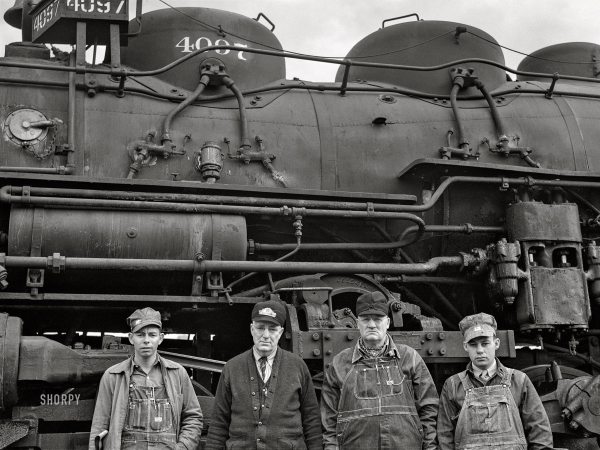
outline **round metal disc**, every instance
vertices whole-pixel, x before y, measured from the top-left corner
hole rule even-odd
[[[48,120],[43,114],[38,111],[31,109],[21,109],[14,112],[8,116],[5,122],[5,130],[7,130],[8,137],[14,142],[19,144],[23,142],[28,142],[32,144],[36,143],[44,139],[48,133],[48,128],[38,128],[30,127],[29,124],[40,121]]]

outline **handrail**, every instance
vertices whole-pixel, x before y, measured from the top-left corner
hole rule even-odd
[[[340,65],[350,62],[353,66],[415,71],[424,72],[440,70],[467,63],[478,63],[497,67],[513,74],[522,76],[553,79],[555,74],[519,71],[494,61],[478,58],[466,58],[434,66],[415,66],[357,61],[353,60],[328,58],[297,54],[279,51],[249,48],[244,48],[243,52],[296,59]],[[121,69],[116,72],[111,69],[104,69],[92,67],[71,67],[47,64],[27,63],[16,61],[0,61],[0,67],[12,67],[51,70],[68,72],[87,73],[132,77],[153,76],[161,74],[173,68],[198,55],[215,50],[240,50],[239,46],[223,45],[211,46],[196,50],[180,58],[161,68],[148,71],[137,71],[125,69]],[[560,78],[564,80],[584,81],[600,83],[600,79],[560,74]]]

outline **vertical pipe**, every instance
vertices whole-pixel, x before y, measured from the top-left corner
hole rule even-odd
[[[67,154],[67,162],[66,166],[68,170],[73,170],[75,167],[74,161],[75,141],[76,102],[76,85],[75,81],[76,73],[72,70],[68,76],[69,87],[68,92],[68,120],[67,141],[68,145]],[[76,67],[76,57],[75,52],[71,52],[70,57],[70,67]]]

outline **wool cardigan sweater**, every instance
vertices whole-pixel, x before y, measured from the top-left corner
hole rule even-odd
[[[260,387],[261,381],[251,349],[229,360],[224,368],[218,386],[206,442],[204,450],[232,450],[243,449],[272,450],[295,449],[321,450],[323,444],[319,408],[310,373],[304,361],[294,354],[278,348],[268,383],[268,389],[264,408],[260,403]]]

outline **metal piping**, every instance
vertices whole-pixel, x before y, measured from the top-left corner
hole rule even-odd
[[[459,147],[461,150],[465,150],[464,148],[466,145],[466,151],[469,152],[469,143],[467,139],[463,123],[460,114],[459,108],[457,102],[457,95],[461,87],[460,85],[455,83],[452,88],[450,96],[450,100],[452,109],[454,114],[457,127]]]
[[[279,207],[284,206],[300,208],[319,208],[328,209],[361,210],[367,211],[371,207],[369,203],[338,201],[306,200],[302,199],[246,197],[219,195],[202,195],[122,191],[73,189],[55,188],[30,187],[30,194],[48,197],[99,198],[117,200],[136,200],[140,201],[196,203],[225,204],[249,206],[274,206]],[[373,210],[396,212],[397,204],[390,204],[372,203]],[[22,188],[12,187],[14,192],[21,192]]]
[[[434,66],[413,66],[355,61],[351,61],[353,66],[416,71],[423,72],[440,70],[468,63],[479,63],[496,67],[513,74],[522,76],[553,79],[555,74],[518,71],[495,61],[478,58],[466,58]],[[221,46],[211,46],[196,50],[161,68],[149,71],[135,71],[122,69],[123,76],[153,76],[161,74],[173,68],[198,55],[216,50],[239,50],[239,47],[228,45]],[[344,64],[349,60],[340,61],[339,59],[326,58],[295,54],[286,52],[252,48],[244,48],[245,52],[303,60],[320,62],[339,65]],[[0,61],[0,67],[16,67],[23,68],[75,72],[75,68],[51,64],[27,63],[15,61]],[[108,75],[113,75],[112,69],[103,69],[82,67],[77,69],[84,73],[92,73]],[[559,74],[561,79],[600,83],[600,79]]]
[[[357,219],[372,218],[406,220],[416,222],[420,229],[424,224],[423,220],[416,216],[406,213],[357,211],[318,209],[292,208],[283,207],[279,208],[269,207],[263,207],[199,204],[171,203],[167,202],[157,203],[138,201],[109,200],[95,199],[39,197],[33,196],[12,196],[13,187],[5,186],[0,189],[0,201],[7,203],[24,203],[41,206],[61,206],[61,207],[140,210],[200,213],[247,214],[282,216],[303,216],[351,218]],[[21,192],[24,188],[15,188]]]
[[[243,94],[242,93],[231,78],[225,77],[222,83],[232,91],[236,98],[238,103],[240,117],[241,137],[241,148],[250,148],[251,146],[249,138],[248,131],[247,116],[245,107],[243,102],[244,102]]]
[[[403,295],[407,297],[408,301],[415,304],[420,307],[423,313],[438,318],[444,325],[446,329],[452,330],[456,330],[459,328],[454,324],[449,321],[449,320],[436,310],[429,305],[416,295],[409,290],[402,286],[398,285],[399,292]]]
[[[361,250],[385,250],[394,249],[407,246],[417,241],[424,233],[431,232],[458,232],[467,234],[474,233],[503,233],[506,229],[501,226],[473,226],[469,224],[453,225],[425,225],[421,226],[413,226],[405,229],[398,240],[394,240],[388,235],[390,242],[384,243],[303,243],[301,250],[348,250],[352,249]],[[258,252],[286,251],[294,248],[294,244],[267,244],[255,243],[255,247]],[[407,235],[417,231],[418,233],[416,237],[408,241],[404,240]],[[413,216],[414,219],[422,220],[417,216]],[[413,220],[408,218],[405,220]]]
[[[503,123],[500,117],[495,103],[492,97],[489,92],[481,81],[475,79],[475,85],[478,90],[482,93],[489,106],[492,116],[494,122],[496,126],[500,139],[505,138],[506,135]]]
[[[171,123],[177,114],[178,114],[197,99],[202,93],[208,84],[210,80],[209,75],[203,75],[200,80],[198,86],[195,91],[191,94],[182,102],[177,106],[169,112],[164,121],[162,129],[163,129],[162,142],[168,141],[171,142],[170,131]]]
[[[382,263],[335,263],[313,262],[277,262],[255,261],[227,261],[205,260],[199,263],[201,272],[240,272],[308,273],[367,274],[381,274],[410,275],[429,274],[433,273],[441,267],[462,267],[466,264],[463,256],[454,256],[450,257],[434,257],[427,262],[410,264]],[[193,271],[197,262],[193,260],[116,259],[112,258],[102,258],[42,257],[3,256],[3,263],[5,268],[32,268],[52,270],[56,264],[64,265],[64,269],[97,270],[168,271]]]
[[[70,174],[75,172],[74,156],[75,144],[75,133],[76,111],[76,75],[75,71],[70,71],[68,77],[68,116],[67,145],[65,149],[67,152],[67,161],[66,168],[68,172],[64,173]],[[76,58],[75,52],[71,52],[70,57],[70,66],[75,70]]]

